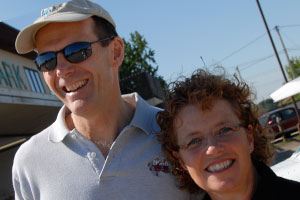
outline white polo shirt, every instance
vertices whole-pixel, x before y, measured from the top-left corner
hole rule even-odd
[[[133,118],[130,124],[123,129],[111,147],[111,148],[106,160],[93,142],[83,136],[75,129],[71,131],[68,130],[65,123],[65,117],[66,107],[61,108],[56,121],[49,127],[40,133],[34,136],[28,141],[21,146],[16,154],[13,167],[13,182],[16,199],[47,199],[51,200],[56,199],[80,199],[84,200],[97,199],[117,200],[122,199],[157,199],[169,200],[190,199],[189,193],[180,190],[176,187],[174,178],[169,172],[169,167],[164,156],[161,151],[161,146],[158,142],[156,137],[159,130],[155,117],[158,109],[149,105],[140,97],[136,94],[130,94],[123,98],[133,98],[136,102],[136,110]]]

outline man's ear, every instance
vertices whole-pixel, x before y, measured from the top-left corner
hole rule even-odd
[[[119,68],[121,65],[123,61],[124,57],[124,45],[123,41],[120,37],[116,36],[118,37],[115,37],[111,43],[112,47],[111,46],[112,54],[112,58],[113,66]]]
[[[184,162],[183,161],[180,156],[178,152],[174,151],[172,151],[173,156],[178,159],[181,166],[186,170],[187,170],[187,169]]]

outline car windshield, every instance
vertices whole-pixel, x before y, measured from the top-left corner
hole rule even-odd
[[[287,110],[283,110],[280,112],[283,117],[283,119],[287,119],[292,118],[296,116],[296,114],[294,110],[295,109],[285,109]]]

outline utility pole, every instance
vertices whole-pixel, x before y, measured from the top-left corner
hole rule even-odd
[[[261,7],[259,1],[260,0],[256,0],[260,13],[264,22],[264,24],[268,34],[270,40],[275,54],[281,70],[285,81],[287,83],[288,81],[282,66],[277,50],[274,43],[271,35],[266,21]],[[294,106],[298,121],[297,127],[298,129],[298,133],[300,136],[300,117],[297,105],[293,96],[292,97],[292,101],[294,105]]]
[[[204,67],[207,67],[204,61],[202,56],[200,56],[201,59],[204,65]]]
[[[239,69],[237,65],[236,70],[238,74],[239,80],[242,80],[242,77]]]
[[[295,79],[297,77],[293,66],[289,58],[288,53],[285,46],[280,33],[279,31],[279,27],[277,26],[275,26],[275,29],[280,39],[281,43],[283,47],[283,49],[285,53],[288,63],[289,66],[292,74],[292,79]]]

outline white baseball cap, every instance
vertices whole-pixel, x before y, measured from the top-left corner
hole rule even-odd
[[[92,16],[97,16],[102,18],[106,20],[110,23],[116,28],[115,24],[109,13],[103,8],[99,5],[88,0],[73,0],[54,6],[49,7],[42,10],[41,15],[33,24],[27,27],[20,31],[16,39],[15,46],[18,53],[23,54],[33,51],[36,47],[36,42],[35,40],[36,34],[41,28],[50,23],[55,22],[69,22],[80,21],[88,18]]]

